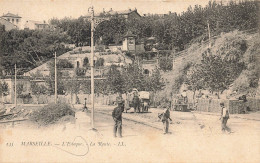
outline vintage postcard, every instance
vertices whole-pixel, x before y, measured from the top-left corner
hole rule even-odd
[[[63,162],[178,162],[184,163],[195,162],[228,162],[255,163],[260,162],[260,73],[259,1],[251,0],[53,0],[0,0],[0,162],[8,163]]]

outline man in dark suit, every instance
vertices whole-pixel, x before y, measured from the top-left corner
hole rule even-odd
[[[115,108],[114,109],[112,113],[112,115],[114,122],[114,128],[113,133],[114,131],[114,137],[117,137],[117,130],[118,132],[119,137],[122,137],[122,114],[124,110],[124,103],[122,99],[117,99],[117,104],[119,105]]]

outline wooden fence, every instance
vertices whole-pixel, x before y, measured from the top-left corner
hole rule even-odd
[[[216,112],[220,113],[221,111],[220,103],[223,102],[224,102],[225,106],[229,109],[230,114],[239,114],[244,113],[248,106],[251,112],[252,111],[260,111],[260,99],[258,98],[248,98],[246,103],[241,100],[229,100],[211,99],[198,99],[197,107],[197,111],[208,112]]]

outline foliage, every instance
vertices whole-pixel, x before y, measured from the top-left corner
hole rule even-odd
[[[161,70],[166,71],[172,70],[173,64],[172,60],[167,58],[168,57],[161,57],[159,60],[159,65]]]
[[[61,59],[59,60],[58,60],[57,64],[57,68],[73,68],[74,66],[73,65],[69,60],[65,59]]]
[[[113,66],[112,65],[108,74],[107,79],[105,82],[106,86],[105,88],[101,88],[106,92],[107,91],[113,93],[119,93],[130,92],[134,88],[138,89],[140,91],[153,91],[155,92],[161,90],[164,86],[164,82],[161,77],[160,73],[158,69],[154,70],[151,76],[143,75],[143,71],[137,64],[133,64],[123,69],[119,70],[119,67]]]
[[[86,69],[84,68],[76,68],[75,71],[76,76],[84,76],[86,73]]]
[[[30,119],[31,120],[38,123],[40,125],[47,125],[52,124],[56,122],[63,117],[69,115],[75,116],[75,111],[73,111],[71,107],[67,104],[65,103],[61,103],[57,104],[51,103],[53,104],[49,104],[38,110],[36,110],[31,114]]]
[[[196,65],[195,65],[189,69],[187,73],[187,77],[185,81],[185,85],[186,84],[190,87],[188,88],[194,92],[203,88],[203,80],[202,82],[203,77],[200,75],[203,75],[199,73],[200,71],[199,69],[200,67]]]
[[[95,66],[96,68],[104,66],[104,58],[98,58],[96,62],[95,61]]]
[[[5,82],[0,82],[0,87],[1,85],[0,89],[0,93],[4,95],[5,96],[7,96],[9,93],[9,88],[8,84],[4,81]]]
[[[48,60],[53,57],[53,53],[56,51],[58,56],[59,55],[69,50],[63,45],[68,41],[68,35],[62,33],[58,30],[53,31],[51,30],[13,30],[9,31],[0,32],[0,47],[1,45],[0,52],[1,64],[7,71],[10,67],[14,67],[15,62],[18,67],[26,68],[25,71],[27,71],[40,65]],[[12,73],[14,72],[9,72]]]
[[[123,93],[124,89],[123,90],[124,84],[124,80],[123,80],[121,72],[117,69],[117,66],[113,65],[110,68],[108,73],[107,74],[107,79],[106,81],[108,86],[111,93]]]
[[[40,84],[35,83],[37,82],[32,82],[31,84],[32,94],[36,96],[37,96],[41,95],[46,94],[47,90],[47,89],[44,85]]]
[[[16,90],[17,88],[17,96],[20,97],[21,97],[22,93],[23,93],[24,85],[22,83],[18,83],[17,86]]]
[[[65,92],[73,94],[78,94],[80,90],[82,82],[80,81],[76,78],[75,80],[71,79],[73,80],[66,80],[64,83]]]
[[[60,20],[54,18],[50,20],[50,24],[51,24],[61,29],[65,32],[70,36],[70,42],[75,44],[77,46],[90,45],[90,32],[91,34],[90,27],[90,22],[86,21],[83,17],[79,17],[78,19],[64,18]]]
[[[179,74],[175,79],[172,86],[172,93],[177,94],[179,93],[179,89],[180,89],[182,84],[184,83],[185,79],[184,78],[184,74]]]
[[[178,50],[183,50],[192,40],[202,36],[204,41],[208,39],[207,28],[209,23],[210,30],[212,36],[221,34],[219,32],[229,32],[236,29],[241,30],[245,30],[257,28],[257,12],[259,9],[256,1],[244,1],[236,2],[232,1],[225,5],[221,2],[211,1],[204,7],[199,5],[191,6],[184,12],[180,14],[174,13],[169,14],[162,17],[156,14],[143,17],[139,19],[134,19],[126,21],[122,18],[115,16],[110,20],[103,22],[97,26],[95,37],[96,40],[102,37],[102,43],[106,45],[115,43],[117,44],[123,42],[123,37],[128,30],[137,35],[137,42],[139,42],[146,37],[154,36],[161,46],[156,47],[160,49],[171,49],[175,48]]]
[[[186,11],[179,14],[173,13],[162,16],[156,14],[143,17],[137,19],[127,20],[118,16],[113,16],[110,20],[100,23],[95,30],[95,40],[101,39],[101,43],[105,45],[122,43],[125,34],[130,31],[137,36],[137,43],[145,39],[143,38],[154,36],[157,41],[159,49],[175,49],[178,51],[182,50],[194,40],[207,40],[207,28],[209,23],[210,30],[212,36],[218,35],[222,32],[229,32],[235,30],[246,30],[258,28],[258,13],[259,8],[256,1],[231,1],[225,5],[221,2],[211,1],[204,7],[199,5],[191,6]],[[12,67],[17,63],[17,67],[21,67],[31,69],[43,63],[52,58],[55,50],[59,55],[67,51],[63,43],[73,43],[79,46],[86,45],[90,45],[90,22],[86,21],[83,17],[77,19],[65,18],[60,20],[56,19],[50,20],[50,24],[56,26],[56,30],[16,30],[6,31],[0,27],[0,55],[1,65],[6,71]],[[245,44],[241,42],[241,47],[246,49]],[[236,55],[240,55],[232,52],[232,57]]]
[[[202,63],[198,66],[201,67],[197,69],[197,73],[195,70],[195,75],[200,74],[204,88],[217,92],[221,91],[221,92],[228,88],[240,74],[244,67],[243,63],[236,62],[228,60],[222,59],[221,56],[217,55],[207,54],[209,55],[203,55]]]

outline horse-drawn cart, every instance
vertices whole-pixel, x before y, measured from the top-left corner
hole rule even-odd
[[[134,112],[138,111],[139,112],[148,112],[148,110],[150,106],[150,96],[149,92],[145,91],[141,91],[139,92],[136,90],[134,90],[134,91],[128,94],[127,95],[125,103],[125,111],[130,110],[128,109],[134,108]]]
[[[177,95],[173,98],[172,105],[172,110],[185,112],[189,111],[189,106],[188,102],[184,99],[184,97],[178,94],[179,95]]]

